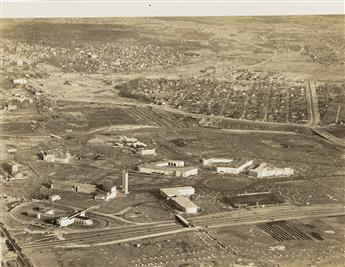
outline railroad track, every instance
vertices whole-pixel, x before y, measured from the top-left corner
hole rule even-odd
[[[257,225],[258,227],[268,234],[274,238],[279,241],[300,240],[310,240],[312,239],[308,234],[304,232],[295,225],[284,221],[277,221],[279,222],[275,222],[262,224]]]
[[[240,225],[262,223],[272,221],[276,221],[287,220],[308,218],[330,216],[345,215],[345,211],[333,210],[325,210],[323,209],[318,211],[311,211],[309,212],[305,211],[301,213],[300,211],[284,211],[284,214],[272,215],[265,214],[259,215],[261,214],[244,215],[240,217],[233,217],[229,215],[219,218],[214,218],[199,220],[189,220],[189,222],[195,226],[200,226],[210,228],[215,228],[227,226]]]
[[[88,232],[82,233],[73,233],[64,235],[64,240],[45,240],[33,241],[29,243],[24,243],[19,245],[22,249],[49,248],[63,247],[67,247],[73,245],[79,244],[86,245],[91,245],[97,243],[116,241],[120,242],[125,239],[139,237],[140,240],[142,235],[156,234],[168,232],[183,229],[183,227],[174,220],[171,220],[164,223],[151,224],[136,226],[120,227],[113,229],[105,229],[97,231]]]
[[[2,223],[0,225],[0,230],[4,236],[6,236],[13,249],[17,255],[18,257],[18,263],[21,265],[19,266],[28,267],[33,267],[33,265],[28,258],[22,251],[22,249],[16,242],[12,237],[8,231]]]
[[[153,223],[153,224],[122,227],[111,229],[105,229],[97,231],[74,234],[67,234],[64,236],[65,240],[45,240],[18,245],[24,249],[57,248],[67,248],[72,246],[77,247],[82,247],[96,245],[102,245],[111,244],[143,239],[149,237],[166,235],[186,231],[198,231],[205,228],[215,228],[240,225],[264,223],[277,221],[308,218],[334,216],[338,216],[345,215],[344,205],[331,205],[326,204],[322,205],[316,205],[299,207],[293,206],[277,206],[266,208],[243,210],[235,212],[227,212],[215,214],[200,216],[188,219],[189,223],[195,227],[185,228],[178,224],[175,220]]]

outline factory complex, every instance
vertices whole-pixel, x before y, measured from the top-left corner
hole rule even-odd
[[[253,160],[246,160],[238,158],[233,159],[225,158],[211,158],[207,159],[203,159],[202,162],[203,166],[205,166],[210,167],[213,171],[214,169],[217,173],[224,174],[239,174],[245,171],[246,169],[247,168],[253,164]]]
[[[259,164],[255,164],[253,160],[247,160],[239,158],[229,159],[231,158],[210,158],[206,159],[202,159],[202,165],[215,171],[220,174],[233,174],[235,175],[246,172],[251,176],[257,178],[270,177],[291,176],[295,174],[294,169],[287,167],[275,167],[269,164],[270,163],[263,162]]]
[[[124,136],[119,136],[119,137],[116,143],[115,142],[115,146],[122,147],[126,147],[134,150],[134,152],[142,156],[153,155],[153,156],[156,155],[156,151],[155,149],[140,141],[136,138]]]
[[[169,160],[165,161],[161,161],[150,163],[146,163],[138,166],[138,168],[139,172],[143,173],[152,174],[160,174],[173,176],[180,177],[187,177],[198,174],[198,168],[193,166],[185,166],[185,165],[184,161],[178,160]]]

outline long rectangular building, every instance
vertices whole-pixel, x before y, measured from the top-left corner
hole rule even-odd
[[[51,183],[51,189],[66,191],[82,193],[95,193],[96,191],[96,185],[94,185],[86,183],[81,183],[73,181],[68,181],[52,180]]]
[[[264,162],[265,163],[262,163],[257,167],[251,170],[250,169],[250,174],[258,178],[271,177],[287,176],[291,176],[294,175],[294,169],[288,167],[284,167],[282,168],[270,166],[269,164]]]
[[[184,187],[162,188],[161,187],[160,192],[161,196],[165,198],[176,207],[180,210],[187,213],[196,213],[198,209],[198,206],[187,197],[189,197],[195,193],[195,189],[190,186],[186,186]]]
[[[195,189],[191,186],[185,186],[183,187],[163,188],[160,189],[160,194],[164,197],[171,198],[169,197],[183,196],[188,197],[194,194],[195,193]]]
[[[175,160],[170,160],[168,161],[162,161],[150,163],[143,164],[138,166],[139,173],[140,172],[150,174],[160,174],[173,176],[182,177],[187,177],[198,174],[198,169],[197,167],[189,166],[185,166],[183,161]]]
[[[188,198],[183,196],[179,196],[177,197],[171,198],[171,200],[176,207],[181,210],[187,213],[197,213],[198,207],[197,205]]]
[[[216,167],[216,171],[217,173],[232,174],[239,174],[245,170],[245,169],[253,164],[253,160],[246,161],[244,160],[238,160],[233,162],[219,166]]]

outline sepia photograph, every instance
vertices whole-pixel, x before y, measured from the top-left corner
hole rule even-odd
[[[1,249],[0,266],[9,267],[305,267],[345,267],[345,16],[342,12],[329,14],[269,14],[183,15],[164,16],[166,10],[150,15],[127,15],[65,16],[30,15],[14,17],[10,15],[1,17],[0,96],[0,223]]]

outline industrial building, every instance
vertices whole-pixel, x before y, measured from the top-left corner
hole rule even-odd
[[[54,195],[49,196],[48,200],[49,198],[49,201],[53,202],[57,200],[60,200],[62,198],[60,196],[55,194],[56,195]]]
[[[42,206],[29,210],[26,212],[27,216],[39,219],[49,218],[53,218],[54,216],[54,210],[50,208],[46,207],[40,207]]]
[[[250,170],[250,174],[258,178],[270,177],[285,176],[289,176],[294,175],[294,169],[287,167],[280,168],[278,167],[270,166],[268,163],[264,162],[265,163],[262,163],[257,167]]]
[[[246,161],[246,160],[237,159],[232,162],[225,164],[220,165],[222,166],[216,166],[216,171],[217,173],[226,174],[239,174],[243,172],[247,168],[253,164],[253,160]]]
[[[196,213],[198,209],[198,206],[187,197],[189,197],[195,193],[195,189],[191,186],[187,186],[185,187],[163,188],[159,191],[161,196],[165,198],[167,201],[171,203],[180,210],[187,213]]]
[[[66,227],[72,224],[77,224],[85,226],[86,225],[88,226],[93,224],[93,220],[91,218],[83,216],[77,216],[73,217],[69,216],[63,216],[56,219],[56,224],[60,227]]]
[[[124,136],[119,136],[118,141],[116,144],[116,146],[125,147],[127,147],[134,150],[136,153],[142,156],[152,155],[156,155],[156,151],[155,148],[150,147],[146,144],[142,142],[135,138]]]
[[[185,186],[183,187],[164,188],[159,189],[161,190],[159,191],[162,197],[166,197],[167,199],[172,197],[181,196],[188,197],[195,194],[195,189],[191,186]]]
[[[112,199],[116,198],[117,190],[116,192],[116,187],[115,185],[107,184],[103,184],[101,188],[99,189],[97,189],[97,194],[96,192],[95,199],[97,200],[101,200],[108,201]]]
[[[230,163],[235,161],[235,159],[219,158],[210,158],[208,159],[202,159],[202,162],[203,166],[209,166],[215,164],[220,164],[218,163],[223,164]]]
[[[153,155],[156,155],[156,150],[153,148],[149,149],[140,149],[136,152],[140,155],[143,156]]]
[[[93,220],[89,217],[83,216],[77,216],[73,219],[75,219],[74,222],[76,224],[86,226],[84,225],[89,226],[93,224]]]
[[[97,207],[90,207],[80,211],[76,211],[69,215],[64,215],[57,218],[56,219],[56,224],[60,227],[64,227],[68,226],[72,224],[76,224],[86,226],[92,225],[93,224],[93,220],[89,217],[85,216],[86,212],[95,208]]]
[[[189,166],[185,166],[184,161],[176,160],[170,160],[168,161],[162,161],[150,163],[143,164],[138,166],[138,168],[139,172],[151,174],[160,174],[173,176],[182,177],[187,177],[198,174],[198,169],[197,167]]]
[[[68,181],[52,180],[51,183],[51,189],[58,190],[68,191],[72,192],[83,193],[95,193],[96,191],[96,186],[91,184],[85,183],[81,183],[73,181]]]
[[[68,151],[65,153],[61,153],[55,152],[57,153],[52,153],[42,152],[42,158],[45,162],[60,163],[69,163],[70,159],[72,158],[70,153]]]
[[[181,196],[176,197],[170,199],[176,207],[181,210],[187,213],[197,213],[198,207],[194,202],[192,202],[189,198]]]
[[[14,79],[13,82],[14,85],[26,85],[27,84],[27,80],[25,79]]]

